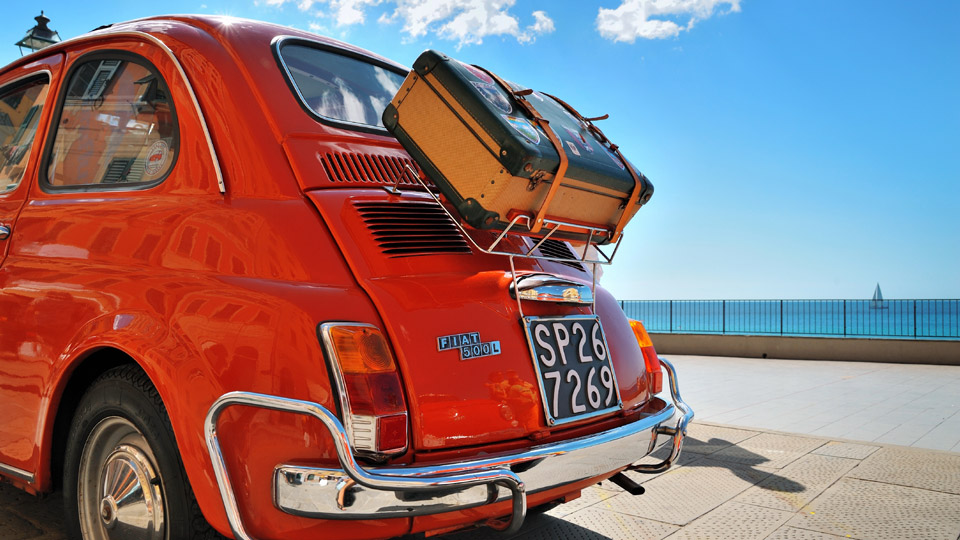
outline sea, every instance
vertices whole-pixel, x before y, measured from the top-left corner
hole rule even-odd
[[[628,317],[642,321],[647,330],[652,332],[757,335],[780,335],[915,339],[960,339],[960,299],[909,299],[903,300],[624,300],[620,304]]]

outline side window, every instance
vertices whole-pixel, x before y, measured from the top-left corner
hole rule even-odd
[[[155,69],[144,60],[125,57],[102,57],[84,62],[72,70],[58,119],[54,141],[46,166],[46,185],[53,188],[93,186],[105,188],[156,183],[163,179],[173,166],[178,150],[178,132],[174,106],[166,84]]]
[[[43,107],[45,105],[49,81],[44,77],[8,89],[0,90],[0,193],[11,191],[19,185],[25,171]]]

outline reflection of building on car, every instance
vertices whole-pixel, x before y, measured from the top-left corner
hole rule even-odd
[[[63,490],[68,533],[79,538],[206,538],[218,532],[240,538],[383,538],[411,533],[436,534],[478,524],[513,530],[523,522],[527,509],[572,500],[586,487],[609,478],[636,494],[643,490],[623,473],[663,471],[677,458],[692,411],[681,401],[673,367],[658,358],[641,323],[627,320],[612,296],[594,283],[599,246],[468,227],[383,124],[382,114],[400,90],[408,69],[351,46],[288,28],[236,19],[177,16],[113,25],[28,55],[0,71],[0,378],[0,476],[33,493]],[[671,448],[665,461],[646,466],[635,463],[662,446]]]
[[[93,59],[76,68],[65,96],[52,158],[48,170],[50,186],[67,186],[84,178],[99,178],[101,183],[136,183],[154,181],[173,165],[168,154],[175,136],[175,127],[169,95],[162,82],[146,65],[127,59]]]

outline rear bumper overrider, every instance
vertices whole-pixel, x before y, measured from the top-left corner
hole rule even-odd
[[[511,521],[505,532],[518,531],[526,515],[526,495],[592,478],[623,469],[652,473],[660,472],[670,467],[679,456],[688,423],[694,416],[692,409],[681,399],[675,370],[669,362],[660,358],[668,379],[667,388],[655,397],[664,404],[662,408],[633,422],[604,432],[481,459],[423,466],[362,467],[355,459],[345,429],[335,414],[317,403],[248,392],[229,392],[218,399],[208,411],[205,427],[207,444],[231,529],[238,540],[253,539],[244,528],[217,436],[217,421],[223,411],[231,406],[240,405],[309,415],[323,422],[334,440],[341,467],[337,469],[309,467],[280,464],[274,471],[274,503],[280,510],[294,515],[325,519],[377,519],[435,514],[465,509],[501,501],[512,501]],[[669,456],[661,462],[653,464],[634,464],[666,443],[672,448]]]

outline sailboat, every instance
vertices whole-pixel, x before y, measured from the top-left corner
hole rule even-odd
[[[884,302],[879,284],[877,283],[870,305],[870,309],[888,309],[888,307]]]

